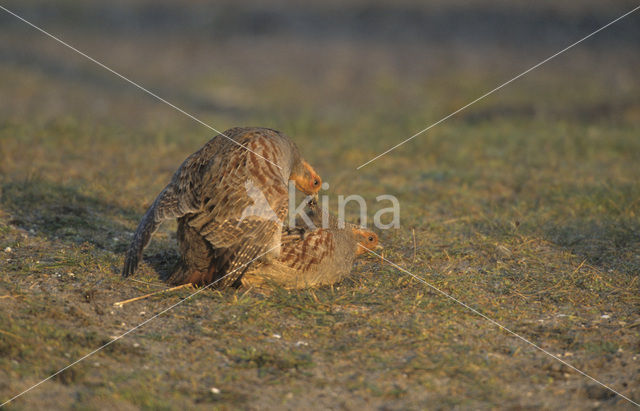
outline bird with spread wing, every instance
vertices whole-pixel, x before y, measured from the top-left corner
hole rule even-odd
[[[275,130],[264,128],[233,128],[215,137],[184,161],[142,218],[127,252],[122,274],[126,277],[134,273],[142,257],[142,252],[161,223],[168,219],[178,219],[179,227],[185,227],[205,241],[207,249],[214,251],[216,264],[200,271],[192,271],[193,283],[207,284],[217,280],[216,287],[233,286],[254,260],[269,260],[280,256],[283,222],[288,212],[288,185],[291,180],[297,189],[308,195],[316,195],[322,184],[321,179],[311,166],[303,160],[296,146],[290,138]],[[181,250],[184,258],[185,251],[194,255],[194,250]],[[178,229],[179,240],[184,231]]]

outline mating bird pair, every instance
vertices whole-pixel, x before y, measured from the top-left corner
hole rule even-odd
[[[261,286],[272,283],[288,288],[303,288],[336,283],[349,274],[356,256],[379,245],[376,233],[348,224],[341,224],[330,214],[328,227],[321,227],[322,213],[313,199],[306,206],[305,212],[316,227],[303,226],[289,227],[285,222],[289,212],[288,181],[292,181],[298,190],[309,196],[316,196],[323,182],[311,166],[305,162],[291,139],[278,131],[264,128],[233,128],[215,137],[185,160],[142,218],[127,253],[122,275],[126,277],[133,274],[152,235],[163,221],[174,218],[178,219],[178,241],[181,257],[176,269],[164,280],[173,284],[214,285],[218,288],[230,286]]]

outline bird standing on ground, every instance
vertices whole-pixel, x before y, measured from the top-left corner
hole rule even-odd
[[[200,149],[185,160],[142,218],[127,253],[122,274],[126,277],[133,274],[152,235],[164,220],[176,218],[183,230],[178,229],[178,239],[187,231],[201,238],[206,249],[214,252],[217,265],[190,272],[192,283],[205,284],[220,279],[218,286],[222,287],[234,284],[247,268],[250,262],[260,256],[264,261],[280,256],[282,225],[288,211],[288,182],[293,181],[297,189],[308,195],[316,195],[322,184],[321,179],[311,166],[303,160],[296,146],[290,138],[277,131],[265,128],[233,128],[213,138]],[[181,249],[181,253],[196,256],[196,250]]]

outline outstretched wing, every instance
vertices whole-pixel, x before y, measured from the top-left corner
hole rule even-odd
[[[127,277],[134,273],[141,259],[143,250],[149,242],[152,235],[158,228],[162,222],[168,219],[177,218],[198,211],[200,207],[200,190],[203,171],[207,169],[215,152],[216,137],[200,150],[193,154],[184,161],[173,176],[171,181],[161,192],[146,212],[138,226],[126,255],[122,275]]]
[[[290,165],[291,147],[285,138],[275,131],[266,129],[239,129],[226,130],[225,135],[236,140],[232,142],[221,136],[216,136],[200,150],[189,157],[176,172],[172,180],[156,199],[143,218],[137,230],[126,257],[123,275],[127,276],[133,273],[151,236],[165,219],[184,217],[189,224],[215,248],[224,253],[224,271],[230,275],[221,281],[221,285],[232,284],[243,273],[241,269],[261,254],[279,245],[281,225],[286,215],[288,202],[287,188]],[[256,212],[267,207],[266,213]]]
[[[224,161],[225,153],[236,148],[244,149],[230,140],[246,133],[247,129],[235,128],[225,131],[225,136],[218,135],[214,137],[201,148],[186,159],[174,174],[170,182],[161,192],[146,212],[137,228],[132,241],[128,249],[122,274],[126,277],[134,273],[142,256],[143,251],[153,234],[164,220],[175,218],[179,218],[191,213],[195,213],[202,209],[202,190],[208,185],[215,185],[215,175],[208,173],[211,169],[216,170],[220,168],[220,164]],[[204,181],[206,173],[214,180]]]
[[[224,155],[224,161],[217,161],[205,175],[205,181],[217,180],[216,184],[203,184],[201,195],[203,202],[201,210],[188,217],[188,224],[207,240],[216,251],[216,257],[213,263],[217,276],[217,286],[222,287],[234,284],[255,259],[279,254],[282,226],[288,210],[288,197],[289,151],[281,139],[270,130],[262,130],[248,133],[240,141],[252,151],[231,147]]]

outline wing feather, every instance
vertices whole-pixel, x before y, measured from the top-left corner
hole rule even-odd
[[[242,150],[233,150],[227,157],[222,170],[215,170],[221,177],[216,185],[205,186],[203,196],[207,199],[203,206],[203,210],[190,218],[188,224],[199,232],[218,252],[213,264],[216,272],[217,288],[233,285],[244,273],[255,259],[262,258],[262,254],[279,254],[280,240],[283,223],[288,211],[288,181],[280,170],[270,162],[284,164],[283,154],[285,149],[276,145],[269,139],[264,139],[259,136],[248,141],[247,145],[253,152]],[[268,161],[252,152],[265,157]]]
[[[146,212],[138,226],[127,252],[123,269],[122,276],[127,277],[134,273],[142,257],[142,252],[161,223],[167,219],[178,218],[190,213],[196,212],[199,208],[199,202],[202,172],[207,168],[210,157],[210,152],[214,145],[213,140],[200,150],[189,157],[184,161],[173,176],[171,181],[160,193]]]
[[[198,233],[209,242],[219,257],[215,264],[220,267],[219,275],[229,274],[221,283],[227,285],[234,283],[251,260],[275,246],[279,245],[282,223],[287,214],[288,202],[288,178],[291,166],[291,153],[295,148],[289,140],[273,130],[236,128],[226,131],[225,135],[232,138],[243,147],[220,136],[216,136],[184,162],[176,172],[171,181],[158,196],[139,224],[126,256],[123,275],[128,276],[134,272],[152,235],[165,219],[182,218]],[[268,208],[271,215],[242,215],[246,210]],[[259,193],[264,200],[262,206],[253,194]]]

